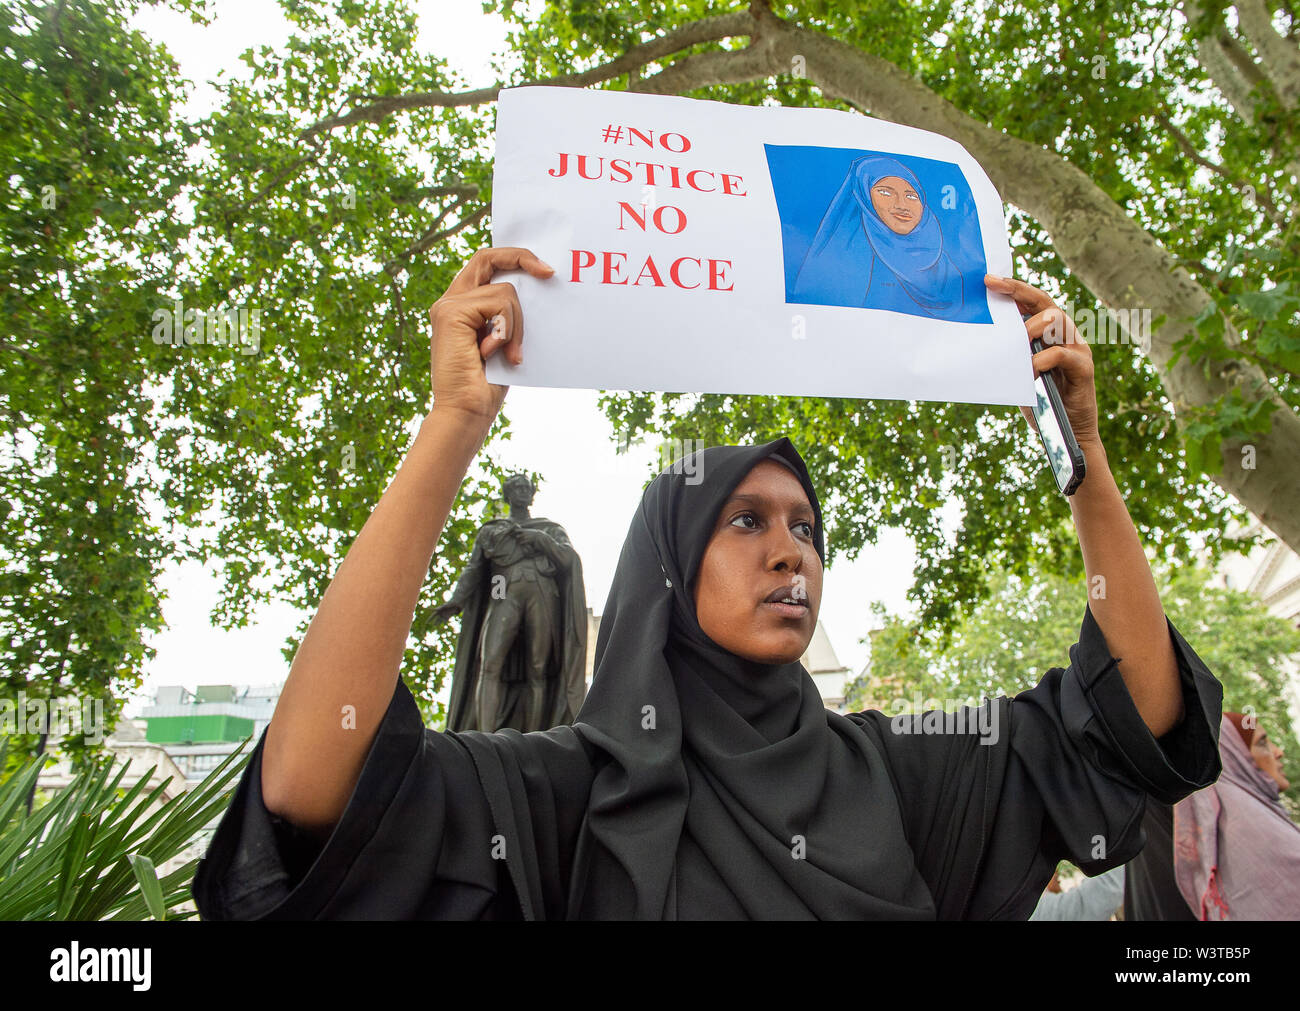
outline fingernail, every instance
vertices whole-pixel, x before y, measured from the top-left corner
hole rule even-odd
[[[505,321],[504,316],[499,314],[492,317],[490,321],[492,325],[492,336],[499,337],[504,337]]]
[[[552,272],[556,269],[544,261],[539,260],[541,265]]]

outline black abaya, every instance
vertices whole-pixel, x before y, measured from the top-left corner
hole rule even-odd
[[[828,712],[801,664],[757,665],[719,648],[698,626],[689,589],[726,496],[758,462],[775,454],[798,475],[814,509],[816,551],[824,557],[820,507],[802,460],[786,438],[755,447],[712,447],[652,481],[629,530],[598,635],[594,684],[575,725],[533,734],[438,733],[424,729],[409,691],[399,682],[348,806],[323,848],[268,814],[260,799],[261,741],[194,881],[200,914],[211,919],[402,918],[893,919],[1028,918],[1059,859],[1069,859],[1093,874],[1125,862],[1142,848],[1140,826],[1147,792],[1171,804],[1217,778],[1221,686],[1170,624],[1187,710],[1183,723],[1157,743],[1143,725],[1089,609],[1067,668],[1050,670],[1031,691],[987,701],[983,720],[966,719],[967,733],[933,733],[875,711],[841,716]],[[999,728],[993,743],[982,743],[978,728]]]
[[[1173,807],[1159,802],[1148,802],[1143,822],[1143,830],[1147,838],[1147,844],[1139,855],[1125,867],[1123,919],[1127,921],[1199,921],[1179,889],[1174,864]]]

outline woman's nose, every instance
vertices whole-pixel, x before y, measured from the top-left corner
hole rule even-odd
[[[797,567],[802,558],[802,548],[792,531],[787,530],[783,537],[778,531],[774,534],[778,539],[777,546],[772,549],[772,557],[776,564],[787,563],[792,567]]]

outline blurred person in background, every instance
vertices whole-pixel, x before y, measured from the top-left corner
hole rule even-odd
[[[1125,864],[1092,877],[1088,877],[1072,888],[1062,889],[1059,878],[1059,871],[1055,873],[1030,917],[1031,921],[1096,920],[1109,920],[1122,907],[1125,890]]]
[[[1221,719],[1220,748],[1223,772],[1216,783],[1171,806],[1149,798],[1143,824],[1148,840],[1145,849],[1128,864],[1124,894],[1125,920],[1257,920],[1300,919],[1300,828],[1290,818],[1279,801],[1280,791],[1290,786],[1281,769],[1282,751],[1253,720],[1240,713],[1226,712]]]

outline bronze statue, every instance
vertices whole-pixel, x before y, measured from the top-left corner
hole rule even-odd
[[[587,620],[581,561],[560,524],[528,515],[536,490],[526,474],[513,474],[504,482],[503,493],[510,506],[509,516],[488,521],[479,530],[469,562],[449,600],[432,612],[437,624],[455,613],[463,613],[446,728],[451,731],[476,730],[490,732],[509,727],[526,733],[572,722],[585,699]]]

